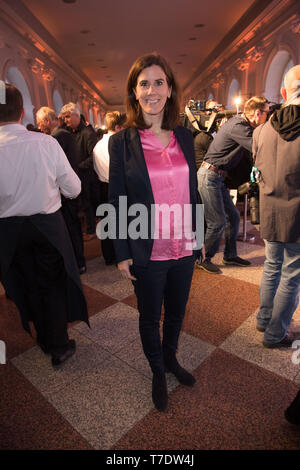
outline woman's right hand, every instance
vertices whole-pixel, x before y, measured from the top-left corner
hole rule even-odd
[[[130,272],[130,266],[133,265],[133,261],[132,259],[129,259],[122,261],[119,263],[118,264],[118,268],[121,272],[122,276],[127,279],[129,279],[135,281],[136,279]]]

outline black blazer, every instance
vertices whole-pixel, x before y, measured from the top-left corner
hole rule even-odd
[[[65,153],[70,164],[73,170],[78,174],[78,170],[79,154],[76,142],[74,136],[68,131],[62,128],[55,128],[51,134],[51,136],[55,138],[58,142],[62,148]]]
[[[132,258],[135,264],[145,266],[148,262],[152,253],[154,224],[152,224],[152,234],[151,231],[151,205],[154,204],[154,199],[149,176],[141,143],[139,134],[136,128],[127,128],[110,137],[109,142],[110,165],[109,182],[109,203],[113,205],[116,211],[117,222],[117,238],[114,242],[117,263]],[[148,238],[133,240],[128,237],[125,239],[121,239],[119,231],[119,223],[120,217],[124,217],[124,213],[119,212],[119,196],[127,196],[127,210],[132,204],[141,203],[147,207],[148,211]],[[183,152],[189,167],[190,197],[190,201],[193,207],[193,230],[195,230],[196,222],[196,204],[200,202],[200,198],[197,188],[197,178],[195,158],[193,138],[191,131],[181,126],[179,126],[174,129],[175,136]],[[136,216],[128,217],[127,218],[127,229],[131,220],[135,219]]]

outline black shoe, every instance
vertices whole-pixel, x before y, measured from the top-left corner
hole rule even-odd
[[[152,399],[155,406],[158,411],[164,411],[167,409],[168,405],[168,397],[167,384],[165,374],[153,374],[152,385]]]
[[[263,345],[264,347],[272,349],[272,348],[289,347],[292,345],[296,338],[290,333],[286,333],[285,337],[279,342],[275,343],[270,343],[263,341]]]
[[[292,424],[300,425],[300,390],[299,390],[296,396],[290,405],[285,411],[284,415],[288,422]]]
[[[248,266],[252,263],[247,260],[241,258],[237,256],[232,258],[223,259],[222,263],[225,265],[231,265],[244,266]]]
[[[196,382],[196,380],[192,374],[191,374],[186,370],[182,367],[180,365],[177,360],[175,355],[171,358],[164,358],[165,367],[165,371],[173,373],[179,382],[184,385],[189,386],[193,386]]]
[[[62,353],[58,355],[59,354],[52,354],[52,365],[54,366],[58,366],[62,364],[63,363],[75,353],[76,349],[76,345],[75,340],[70,340],[69,343],[68,348]]]
[[[219,267],[208,260],[204,260],[203,262],[196,262],[195,265],[197,268],[202,269],[209,273],[218,274],[222,272]]]

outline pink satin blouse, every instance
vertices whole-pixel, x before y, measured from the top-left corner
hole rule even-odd
[[[154,243],[150,260],[160,261],[172,259],[178,259],[183,257],[192,255],[192,215],[190,201],[189,174],[189,168],[181,148],[172,132],[169,144],[165,148],[162,144],[150,129],[139,130],[139,133],[152,188],[155,204],[155,222]]]

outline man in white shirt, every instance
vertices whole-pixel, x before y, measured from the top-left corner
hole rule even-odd
[[[5,104],[0,104],[0,265],[2,282],[9,298],[13,300],[19,309],[24,329],[30,333],[29,321],[33,321],[37,334],[37,342],[44,352],[52,355],[52,366],[58,366],[75,353],[75,340],[69,340],[67,329],[68,321],[83,320],[88,323],[86,303],[81,284],[74,254],[68,232],[61,213],[61,194],[68,198],[76,198],[81,190],[80,180],[69,164],[66,156],[57,141],[50,136],[40,133],[28,131],[21,123],[24,115],[22,94],[14,86],[5,84]]]
[[[122,114],[118,111],[114,111],[106,114],[105,119],[105,124],[108,131],[107,134],[104,134],[102,139],[98,142],[94,148],[93,153],[94,168],[101,182],[101,203],[108,203],[109,165],[109,159],[108,144],[110,136],[120,131],[123,127],[126,119],[126,115]],[[106,265],[110,265],[115,263],[115,256],[112,239],[107,238],[101,241],[103,255]]]

